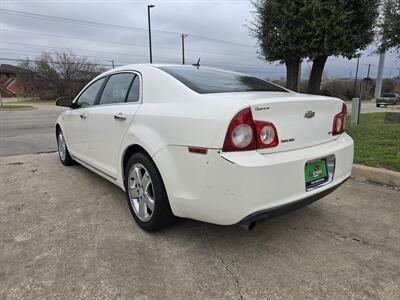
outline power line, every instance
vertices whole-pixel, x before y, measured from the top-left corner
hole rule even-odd
[[[247,72],[255,73],[276,74],[282,74],[286,72],[284,71],[275,71],[261,70],[259,65],[255,67],[249,66],[235,66],[227,65],[219,63],[220,64],[206,64],[211,67],[227,68],[238,71],[247,69],[249,71]],[[0,57],[0,60],[10,61],[23,62],[27,61],[30,62],[41,62],[40,60],[34,59],[9,58],[4,58]],[[110,64],[88,63],[85,64],[90,65],[106,66],[110,67],[112,65]],[[120,65],[115,64],[115,66],[124,66],[119,64]],[[86,58],[91,58],[89,57],[83,57]],[[142,63],[140,62],[135,62],[138,63]],[[71,63],[69,64],[73,64],[75,63]]]
[[[78,19],[47,15],[34,13],[15,10],[4,9],[0,9],[0,13],[5,14],[25,17],[36,18],[49,21],[54,21],[64,23],[73,23],[77,24],[88,25],[96,27],[106,27],[117,30],[142,31],[148,31],[145,28],[121,25],[112,24],[99,22],[89,21]],[[244,44],[231,41],[222,40],[191,33],[189,33],[191,36],[208,40],[212,41],[240,46],[247,47],[255,48],[255,45]],[[180,33],[176,32],[161,30],[153,30],[151,31],[160,33],[169,34],[180,35]]]
[[[88,41],[93,41],[97,43],[105,44],[110,45],[122,45],[128,47],[143,49],[147,49],[148,45],[138,45],[126,43],[114,42],[109,42],[96,39],[85,38],[81,38],[63,35],[58,35],[47,33],[36,32],[16,30],[8,30],[8,29],[3,32],[20,33],[26,34],[28,35],[49,36],[64,39],[78,40],[87,42]],[[219,56],[217,55],[222,55],[225,57],[229,56],[230,57],[238,57],[238,55],[227,53],[216,52],[212,53],[208,52],[208,55]],[[161,46],[157,45],[157,49],[164,49],[174,51],[179,51],[179,47],[174,48],[170,47]],[[205,52],[203,51],[190,49],[190,53],[196,53],[200,54],[199,56]],[[18,44],[15,42],[0,42],[0,43],[13,44]],[[37,45],[35,46],[40,46],[46,48],[51,48],[47,45]],[[74,48],[68,47],[68,49],[74,50]],[[87,51],[86,49],[81,51]],[[126,52],[122,54],[127,54]],[[32,45],[34,44],[29,44]],[[64,49],[66,48],[61,48]],[[100,51],[95,51],[98,52]],[[130,55],[133,53],[129,54]]]
[[[43,61],[37,60],[24,59],[6,58],[0,57],[0,60],[8,61],[25,62],[33,62],[38,63]],[[81,65],[85,65],[89,66],[93,65],[102,66],[111,66],[110,64],[106,64],[90,63],[79,63]],[[73,63],[65,62],[64,63],[58,62],[53,62],[51,63],[58,64],[69,64],[74,65],[78,63]],[[114,65],[117,66],[122,66],[120,65]]]
[[[148,57],[143,55],[130,53],[123,53],[121,52],[107,51],[91,50],[75,48],[59,47],[50,46],[26,43],[12,42],[0,42],[0,44],[8,44],[24,46],[34,47],[42,49],[44,48],[51,49],[59,49],[65,51],[65,50],[76,51],[80,51],[94,53],[92,52],[101,53],[116,54],[132,56],[146,57]],[[166,58],[168,57],[158,56],[158,57],[162,58]],[[43,50],[43,52],[47,52],[49,51]]]
[[[95,41],[93,42],[109,45],[122,45],[128,47],[143,49],[147,49],[148,45],[138,45],[125,43],[115,42],[109,42],[96,39],[85,38],[81,38],[63,35],[58,35],[47,33],[36,32],[16,30],[8,30],[8,29],[3,32],[21,33],[29,35],[48,36],[64,39],[79,40],[87,42],[88,41]],[[240,55],[235,54],[219,52],[208,52],[208,55],[216,56],[221,55],[225,57],[237,57]],[[174,51],[179,51],[179,47],[174,48],[162,46],[157,45],[157,49],[164,49]],[[198,56],[204,54],[204,51],[190,49],[190,53],[198,53]],[[39,45],[43,47],[48,48],[50,46],[45,45]],[[10,44],[15,44],[15,42],[7,42]],[[68,47],[68,49],[73,49],[75,48]],[[0,42],[1,43],[8,43],[6,42]],[[87,51],[86,49],[82,51]],[[193,49],[193,44],[192,47]]]
[[[123,61],[132,61],[132,58],[140,57],[143,58],[147,58],[147,56],[145,55],[131,53],[108,51],[91,50],[76,48],[55,47],[53,46],[41,45],[28,43],[10,42],[0,42],[0,44],[9,44],[23,46],[39,48],[40,49],[45,48],[64,51],[67,50],[79,52],[98,53],[110,54],[113,57],[107,56],[85,55],[83,56],[111,60],[109,59],[113,59]],[[179,54],[177,51],[176,56],[162,56],[156,55],[156,59],[160,59],[178,61],[179,59]],[[265,66],[266,67],[276,67],[278,66],[264,65],[236,64],[235,65],[239,67],[243,66],[248,67],[255,67],[257,68]],[[113,55],[127,55],[127,58],[118,58]],[[31,50],[24,50],[16,49],[13,51],[24,52],[28,52]],[[198,53],[204,55],[206,51],[198,51]],[[235,57],[240,57],[240,55],[231,55]],[[49,51],[43,50],[43,52],[49,53]],[[207,55],[213,55],[213,53],[207,53]],[[34,53],[41,52],[39,50]],[[210,60],[213,61],[213,59]]]
[[[7,29],[2,32],[21,33],[27,34],[29,35],[48,36],[65,39],[79,40],[87,42],[88,41],[92,41],[105,44],[116,45],[123,45],[131,47],[143,48],[147,48],[149,46],[145,45],[137,45],[130,43],[113,42],[109,42],[101,40],[88,38],[79,38],[74,36],[60,35],[53,34],[40,32],[36,32],[17,30],[11,30]],[[159,46],[157,46],[157,48],[173,50],[177,50],[175,48]]]
[[[36,56],[41,53],[38,53],[33,51],[25,50],[26,51],[12,50],[7,51],[2,50],[1,53],[6,54],[15,54],[15,52],[18,52],[22,54],[23,55],[32,56]],[[77,55],[73,54],[76,58],[93,59],[107,60],[108,61],[114,58],[110,57],[103,57],[95,56],[81,55]],[[115,58],[113,59],[115,60],[128,63],[132,63],[133,60],[131,59]],[[48,54],[54,55],[58,53],[56,52],[45,52]],[[30,54],[28,53],[26,52],[30,52]]]

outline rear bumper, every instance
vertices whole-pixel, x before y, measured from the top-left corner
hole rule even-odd
[[[381,99],[377,99],[376,102],[376,104],[389,105],[394,105],[396,104],[396,100],[394,99],[387,99],[389,100]]]
[[[351,174],[353,158],[353,141],[347,134],[343,134],[334,141],[306,148],[276,153],[262,154],[255,151],[250,151],[231,153],[223,153],[219,150],[209,149],[207,155],[190,153],[187,147],[181,146],[168,146],[157,152],[154,158],[164,181],[173,213],[177,216],[223,225],[230,225],[238,223],[253,215],[282,208],[295,203],[303,199],[317,199],[323,197],[346,180]],[[304,166],[308,161],[329,156],[334,155],[336,160],[333,180],[329,183],[310,191],[306,191],[305,182]]]
[[[334,191],[351,177],[349,177],[342,182],[326,190],[300,200],[277,207],[254,213],[248,216],[238,223],[244,224],[274,218],[279,216],[301,208],[313,203],[323,198],[328,195]]]

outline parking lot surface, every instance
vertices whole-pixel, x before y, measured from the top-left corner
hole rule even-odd
[[[0,157],[0,299],[201,299],[400,299],[400,192],[386,187],[350,180],[334,193],[310,206],[272,220],[261,222],[250,232],[236,226],[217,226],[189,220],[185,220],[166,230],[152,234],[144,232],[137,227],[129,212],[124,193],[112,184],[80,166],[64,167],[59,161],[56,153]]]

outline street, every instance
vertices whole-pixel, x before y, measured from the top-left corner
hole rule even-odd
[[[59,107],[52,104],[33,104],[37,109],[20,111],[0,111],[0,156],[4,156],[54,151],[57,149],[55,135],[55,122],[58,116],[65,108]]]
[[[400,299],[400,216],[399,192],[382,186],[351,180],[329,196],[307,207],[272,220],[261,222],[250,232],[238,226],[218,226],[187,220],[161,232],[150,234],[139,229],[130,214],[124,193],[109,182],[80,166],[64,167],[59,161],[56,153],[0,157],[0,253],[0,299],[36,299],[40,298],[87,299],[293,299]]]
[[[368,102],[364,101],[362,102],[361,103],[361,113],[366,113],[383,112],[390,111],[393,107],[394,106],[382,107],[376,107],[376,106],[375,102]],[[351,102],[347,102],[348,112],[351,113],[352,109],[352,104]]]

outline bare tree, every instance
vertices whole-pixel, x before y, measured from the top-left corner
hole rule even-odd
[[[66,96],[73,97],[93,78],[103,71],[96,63],[91,62],[85,58],[75,56],[73,53],[57,53],[51,54],[44,51],[40,56],[33,60],[27,59],[20,64],[21,67],[29,71],[24,76],[23,80],[31,87],[30,92],[31,96],[38,96],[43,99],[54,99],[61,96]]]

